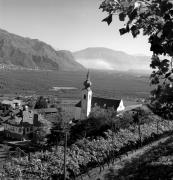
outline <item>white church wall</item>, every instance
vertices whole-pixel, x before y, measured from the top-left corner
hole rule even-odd
[[[88,94],[87,107],[87,108],[86,112],[87,110],[86,115],[88,117],[91,111],[91,105],[92,95],[92,91],[90,90],[89,89]]]
[[[92,95],[92,91],[89,87],[88,89],[84,89],[82,90],[81,105],[81,114],[80,119],[86,119],[89,115],[91,111],[91,103]]]

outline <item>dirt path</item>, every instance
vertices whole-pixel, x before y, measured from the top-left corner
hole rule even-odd
[[[119,170],[119,169],[123,168],[124,164],[131,161],[133,158],[137,158],[155,146],[156,146],[160,143],[162,143],[166,141],[170,136],[166,136],[168,137],[164,137],[148,145],[144,146],[137,150],[136,151],[128,152],[128,156],[124,155],[121,156],[121,162],[119,159],[115,160],[115,162],[114,164],[109,166],[109,168],[106,164],[104,167],[104,171],[103,169],[100,173],[100,169],[99,167],[95,168],[90,171],[89,172],[90,178],[89,176],[85,174],[82,176],[77,178],[77,180],[95,180],[99,179],[100,180],[104,180],[104,175],[107,174],[109,169],[112,168],[115,170]]]

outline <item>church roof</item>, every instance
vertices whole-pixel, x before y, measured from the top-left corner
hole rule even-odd
[[[111,99],[96,97],[92,97],[92,99],[91,103],[92,107],[97,106],[101,107],[102,108],[106,108],[104,109],[109,108],[113,108],[117,109],[119,107],[121,100]],[[80,101],[74,106],[77,107],[81,107],[81,101]]]
[[[33,124],[28,123],[30,122],[22,122],[22,119],[17,118],[17,119],[13,117],[9,116],[8,115],[8,119],[6,119],[3,123],[3,124],[7,124],[18,127],[23,127],[21,126],[25,127],[29,127],[33,125]]]
[[[110,99],[97,97],[93,97],[92,100],[91,105],[92,103],[92,107],[97,106],[101,107],[102,108],[113,108],[117,109],[118,108],[121,101],[122,100]]]

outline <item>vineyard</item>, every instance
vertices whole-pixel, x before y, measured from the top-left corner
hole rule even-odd
[[[166,141],[162,142],[161,142],[156,146],[152,147],[149,151],[147,151],[139,157],[131,158],[131,160],[125,162],[123,167],[119,169],[112,168],[108,169],[110,170],[104,174],[104,179],[107,180],[112,180],[117,179],[115,180],[128,179],[138,180],[141,179],[157,179],[155,180],[162,179],[173,179],[173,155],[172,157],[173,149],[173,137],[169,136]]]
[[[105,133],[105,137],[99,137],[95,139],[84,138],[78,141],[67,148],[67,161],[66,165],[67,169],[67,175],[68,179],[74,179],[84,173],[86,173],[91,169],[95,167],[100,167],[100,171],[103,169],[105,164],[109,165],[114,162],[117,158],[121,158],[121,155],[126,153],[129,151],[137,149],[142,146],[150,143],[160,137],[166,133],[170,133],[173,129],[173,121],[163,120],[158,123],[156,119],[151,122],[142,124],[140,127],[140,135],[139,132],[139,126],[134,124],[125,129],[121,129],[117,132],[113,132],[109,130]],[[61,179],[63,176],[63,155],[64,149],[62,146],[58,146],[56,149],[52,149],[52,151],[38,152],[30,154],[30,156],[21,158],[13,158],[5,164],[4,169],[1,174],[2,178],[4,176],[16,179],[20,177],[23,179],[54,179]]]

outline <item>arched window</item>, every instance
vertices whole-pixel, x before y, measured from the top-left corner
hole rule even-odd
[[[86,99],[86,94],[84,94],[84,99]]]

